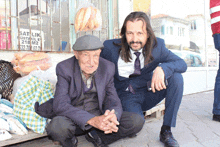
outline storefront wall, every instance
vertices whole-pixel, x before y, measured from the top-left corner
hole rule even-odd
[[[0,59],[2,60],[11,61],[14,57],[14,53],[26,51],[39,51],[46,52],[51,58],[52,63],[52,67],[55,71],[56,64],[61,61],[73,56],[72,46],[77,38],[84,35],[89,34],[94,35],[98,37],[103,41],[109,38],[115,37],[118,33],[118,18],[112,16],[117,16],[118,12],[117,13],[118,7],[117,0],[106,1],[98,0],[31,0],[33,1],[25,0],[0,0],[0,34],[2,29],[4,33],[4,41],[1,37],[0,48]],[[101,12],[102,18],[102,23],[98,29],[94,30],[83,31],[79,31],[75,32],[74,26],[75,22],[75,16],[78,10],[79,10],[83,7],[88,7],[91,6],[97,9]],[[117,30],[117,31],[113,32],[113,29]]]
[[[215,68],[204,68],[198,69],[188,68],[188,70],[183,74],[184,82],[184,95],[189,94],[205,91],[212,90],[214,89],[216,73],[217,73],[217,69]]]
[[[103,18],[102,29],[98,31],[79,32],[75,33],[74,28],[74,17],[76,13],[79,0],[59,0],[55,1],[49,0],[44,4],[43,0],[36,0],[36,3],[27,3],[25,8],[18,7],[19,13],[11,10],[11,14],[7,11],[7,15],[18,14],[26,15],[26,20],[30,22],[22,25],[27,27],[22,27],[22,26],[21,19],[22,15],[17,18],[13,17],[5,26],[5,33],[12,31],[10,35],[6,35],[9,39],[0,50],[0,59],[10,61],[14,58],[14,53],[18,51],[19,42],[22,43],[19,39],[19,29],[34,29],[44,33],[38,38],[40,42],[38,46],[40,51],[47,51],[51,58],[54,70],[57,63],[74,55],[73,54],[71,47],[75,40],[79,37],[85,34],[92,34],[100,37],[103,42],[106,39],[117,38],[119,37],[120,29],[125,17],[131,12],[137,10],[143,11],[140,2],[135,0],[115,0],[109,1],[93,0],[89,0],[94,6],[100,9]],[[198,4],[194,5],[194,0],[187,0],[180,4],[173,0],[169,0],[165,1],[161,0],[142,0],[141,2],[147,3],[147,10],[143,10],[151,17],[151,23],[156,36],[164,39],[167,47],[169,49],[185,60],[188,66],[187,71],[183,74],[184,80],[184,95],[210,90],[214,90],[215,79],[219,63],[218,54],[214,47],[212,36],[209,12],[209,0],[202,1]],[[33,11],[30,16],[26,11],[22,11],[26,8],[31,11],[28,6],[41,4],[42,15],[41,13],[37,15],[39,17],[33,17],[39,11]],[[23,0],[11,0],[11,4],[6,4],[11,7],[17,6],[12,2],[19,2]],[[183,4],[185,8],[191,8],[191,4],[194,7],[190,13],[182,8]],[[44,23],[36,26],[39,22],[34,19],[39,18],[41,17]],[[67,42],[67,46],[62,46],[63,41]],[[45,19],[42,17],[48,17],[49,19]],[[177,14],[180,12],[184,12],[186,13]],[[32,23],[29,18],[33,19]]]

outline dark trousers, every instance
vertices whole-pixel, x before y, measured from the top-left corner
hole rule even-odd
[[[214,99],[213,110],[213,114],[218,115],[220,115],[220,65],[219,63],[219,68],[217,73],[215,82],[214,95]]]
[[[55,116],[48,125],[46,129],[47,133],[51,139],[55,141],[59,141],[62,145],[62,146],[67,147],[73,146],[73,141],[75,140],[75,136],[78,135],[82,135],[82,134],[90,131],[91,130],[84,131],[79,128],[72,120],[66,117],[62,116]],[[120,123],[118,133],[104,134],[104,132],[97,129],[96,130],[97,133],[102,140],[105,144],[109,144],[118,140],[125,137],[132,136],[139,132],[142,128],[144,123],[144,121],[141,116],[135,113],[129,112],[123,112],[121,118],[122,119],[118,122]],[[94,128],[93,128],[91,129],[96,129]]]
[[[172,76],[167,79],[168,80],[168,84],[167,88],[161,91],[157,91],[154,93],[151,91],[147,91],[147,89],[143,89],[138,91],[136,91],[135,95],[130,92],[123,92],[125,93],[119,95],[120,100],[121,98],[122,106],[124,111],[133,112],[140,114],[144,120],[143,110],[144,111],[148,110],[155,106],[161,101],[165,98],[165,113],[164,117],[163,124],[171,127],[175,127],[177,114],[182,98],[183,92],[183,79],[181,74],[179,73],[174,73]]]

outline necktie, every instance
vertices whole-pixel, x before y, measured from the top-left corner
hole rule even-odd
[[[130,77],[137,76],[141,74],[140,60],[139,57],[141,53],[140,52],[136,52],[134,53],[137,57],[134,64],[134,69],[135,67],[134,73],[129,76]],[[134,95],[135,93],[134,88],[133,90],[131,83],[130,85],[129,83],[129,88],[128,86],[129,91],[133,93]]]
[[[139,57],[141,53],[140,52],[136,52],[134,53],[137,57],[134,64],[134,69],[135,69],[133,74],[129,75],[132,76],[137,76],[141,74],[140,60]]]

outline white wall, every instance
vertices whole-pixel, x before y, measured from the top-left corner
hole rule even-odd
[[[184,79],[184,90],[183,95],[190,94],[205,91],[209,90],[213,90],[214,89],[215,79],[217,72],[217,68],[213,68],[199,67],[188,67],[187,71],[186,72],[182,74]]]

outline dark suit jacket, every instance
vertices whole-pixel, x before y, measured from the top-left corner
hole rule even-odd
[[[56,89],[54,98],[53,103],[53,110],[55,114],[61,116],[65,116],[73,120],[83,130],[87,129],[85,125],[87,121],[95,116],[91,114],[86,111],[74,107],[74,105],[80,97],[82,90],[82,81],[80,69],[78,61],[75,57],[73,57],[59,63],[56,68],[56,72],[58,80],[56,85]],[[99,64],[97,71],[94,76],[98,96],[99,108],[103,114],[107,110],[115,109],[118,120],[119,122],[122,112],[122,107],[114,86],[114,77],[115,69],[114,64],[100,57]]]
[[[114,63],[115,65],[115,74],[114,78],[115,86],[119,96],[126,90],[129,84],[131,84],[134,90],[136,91],[147,88],[147,81],[150,81],[152,77],[153,71],[158,65],[161,66],[165,74],[165,79],[167,79],[171,76],[172,76],[174,72],[182,73],[186,71],[187,67],[185,61],[173,53],[165,47],[164,40],[159,38],[157,38],[158,45],[154,48],[152,52],[152,56],[154,57],[154,60],[143,68],[141,70],[141,75],[137,77],[131,78],[127,78],[119,76],[118,69],[118,64],[117,66],[119,55],[119,48],[122,46],[117,46],[113,43],[119,44],[121,43],[121,39],[117,39],[107,40],[104,42],[104,48],[101,53],[101,57],[102,57]]]

